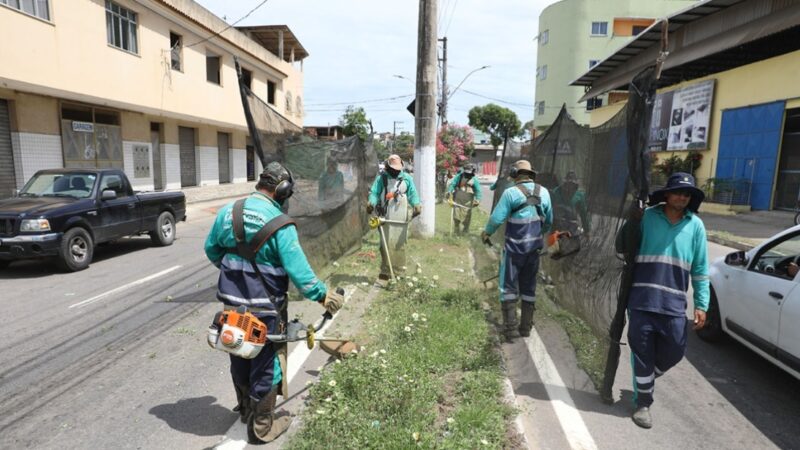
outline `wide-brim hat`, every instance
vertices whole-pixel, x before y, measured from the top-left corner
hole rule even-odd
[[[687,207],[691,211],[696,213],[705,196],[704,192],[695,186],[695,178],[690,174],[682,172],[676,172],[669,176],[666,186],[661,189],[655,191],[649,195],[649,203],[651,206],[666,202],[666,193],[671,191],[684,190],[688,190],[691,194],[691,198]]]
[[[529,161],[522,159],[515,162],[512,167],[516,168],[518,173],[526,173],[534,177],[538,172],[534,171]]]
[[[389,156],[387,160],[388,166],[396,170],[400,171],[404,169],[403,163],[399,155],[394,154]]]

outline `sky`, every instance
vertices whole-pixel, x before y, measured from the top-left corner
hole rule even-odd
[[[419,2],[414,0],[270,0],[237,25],[288,25],[310,56],[304,60],[304,126],[337,124],[347,105],[362,106],[372,121],[376,132],[392,131],[396,121],[397,132],[406,131],[413,132],[414,118],[405,108],[412,101],[415,88],[418,10]],[[438,0],[438,36],[448,38],[448,83],[451,93],[447,114],[449,123],[466,125],[468,112],[471,107],[493,103],[512,109],[523,123],[533,118],[538,24],[538,15],[555,0]],[[195,0],[213,13],[231,23],[243,17],[264,0]],[[491,67],[470,74],[473,70],[486,65]],[[452,92],[463,81],[461,89]]]

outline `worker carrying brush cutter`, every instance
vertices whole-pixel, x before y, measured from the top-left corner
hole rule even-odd
[[[656,206],[633,212],[642,219],[625,222],[618,235],[617,250],[621,253],[636,252],[632,283],[628,300],[628,341],[631,349],[634,378],[634,397],[635,409],[632,420],[643,429],[653,427],[649,408],[652,404],[655,379],[682,360],[686,349],[688,324],[686,319],[687,293],[690,280],[694,291],[693,328],[698,329],[704,327],[710,296],[706,234],[703,222],[696,214],[705,194],[696,187],[693,175],[678,172],[670,176],[665,187],[650,194],[649,204]],[[637,248],[626,248],[623,236],[631,231],[627,227],[640,226],[641,240]]]
[[[458,172],[450,183],[447,190],[447,197],[452,209],[452,226],[455,230],[457,234],[464,234],[468,233],[472,214],[472,208],[479,206],[482,195],[480,183],[476,176],[476,169],[473,164],[468,163]]]
[[[318,302],[332,315],[341,308],[344,298],[340,292],[328,291],[324,283],[316,277],[300,245],[294,222],[281,210],[293,193],[294,181],[291,172],[278,162],[272,162],[265,167],[256,185],[256,191],[248,197],[226,205],[220,210],[205,242],[206,256],[220,269],[217,297],[225,306],[225,310],[235,310],[243,306],[267,327],[267,334],[285,333],[287,319],[287,294],[290,279],[305,298]],[[253,444],[271,442],[288,428],[292,418],[285,416],[272,421],[277,394],[287,397],[286,362],[286,344],[267,341],[257,354],[242,356],[230,355],[230,367],[238,404],[236,408],[247,427],[249,441]]]
[[[405,264],[405,252],[404,247],[407,240],[408,226],[410,219],[419,215],[422,211],[419,197],[411,175],[403,171],[403,163],[399,155],[390,155],[385,164],[385,170],[377,176],[371,188],[368,200],[367,213],[371,215],[374,211],[378,217],[385,219],[385,223],[381,224],[379,232],[382,233],[381,248],[381,263],[380,280],[389,280],[394,272],[401,271]],[[414,209],[409,218],[409,205]]]
[[[539,266],[540,251],[544,244],[543,236],[550,228],[553,220],[551,202],[547,189],[533,181],[535,173],[527,160],[519,160],[511,167],[510,176],[514,181],[514,187],[507,188],[500,198],[481,236],[483,242],[489,242],[489,238],[506,220],[505,242],[499,270],[499,284],[505,337],[509,342],[518,334],[525,337],[529,336],[533,323],[533,316],[535,305],[536,278]],[[521,320],[517,330],[516,302],[521,299]]]

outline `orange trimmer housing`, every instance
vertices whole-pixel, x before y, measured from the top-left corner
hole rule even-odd
[[[240,329],[244,332],[244,341],[256,344],[265,344],[268,331],[267,326],[254,315],[248,311],[242,313],[235,310],[228,310],[217,313],[214,321],[222,331],[220,339],[224,346],[231,346],[236,344],[234,334],[224,330],[224,325]]]

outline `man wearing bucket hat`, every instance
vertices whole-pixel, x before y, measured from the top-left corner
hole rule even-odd
[[[405,266],[405,254],[404,247],[407,237],[409,217],[408,205],[414,208],[410,218],[418,216],[421,212],[421,203],[411,175],[403,170],[404,166],[401,159],[398,155],[392,154],[385,163],[385,170],[377,176],[371,188],[368,200],[367,213],[372,214],[374,210],[378,215],[394,222],[403,222],[407,224],[390,223],[382,224],[385,244],[381,241],[381,254],[382,260],[379,280],[389,280],[391,273]],[[389,264],[393,265],[391,270]]]
[[[506,221],[505,240],[499,271],[499,285],[505,337],[510,342],[517,334],[525,337],[529,336],[533,323],[533,316],[535,305],[536,278],[539,266],[539,254],[544,245],[543,234],[549,231],[553,219],[550,197],[547,189],[533,181],[535,173],[527,160],[520,160],[511,165],[510,176],[514,181],[514,188],[509,187],[502,194],[481,236],[484,242],[488,242],[490,237],[502,223]],[[521,320],[517,330],[516,304],[518,297],[521,301]]]
[[[476,176],[476,168],[473,164],[468,163],[458,172],[450,183],[447,190],[447,196],[453,210],[453,225],[459,235],[468,233],[471,219],[472,208],[480,205],[482,194],[479,180]]]
[[[686,319],[687,295],[690,278],[694,292],[694,329],[702,328],[705,324],[710,295],[709,288],[706,232],[702,221],[696,214],[705,194],[695,186],[694,176],[686,173],[674,173],[669,178],[665,187],[652,193],[649,200],[650,207],[643,212],[640,224],[641,237],[633,270],[633,281],[628,299],[629,324],[628,339],[631,350],[634,376],[634,400],[636,409],[631,419],[642,428],[652,428],[652,420],[649,408],[653,404],[654,380],[682,360],[686,349],[688,324]]]

